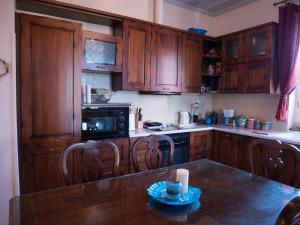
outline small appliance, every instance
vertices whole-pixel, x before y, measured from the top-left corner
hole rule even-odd
[[[179,124],[182,125],[186,125],[190,123],[190,120],[191,116],[189,112],[187,112],[181,111],[183,112],[179,112]]]
[[[89,140],[93,140],[108,139],[129,137],[129,105],[123,104],[102,104],[98,105],[87,105],[83,106],[82,111],[82,138],[84,141]]]

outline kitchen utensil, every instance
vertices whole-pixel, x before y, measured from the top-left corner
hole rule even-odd
[[[193,110],[193,122],[195,123],[199,123],[199,103],[194,103]]]
[[[179,112],[179,124],[183,125],[185,124],[189,124],[191,116],[189,112],[186,112],[182,111],[184,112]]]

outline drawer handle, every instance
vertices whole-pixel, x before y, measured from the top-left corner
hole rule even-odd
[[[54,142],[60,142],[62,140],[58,139],[55,139],[50,141]]]
[[[104,69],[106,67],[102,66],[96,66],[97,69]]]
[[[163,90],[170,90],[170,88],[163,88]]]
[[[139,89],[139,86],[133,86],[134,89]]]
[[[50,148],[49,151],[59,151],[61,149],[59,148]]]

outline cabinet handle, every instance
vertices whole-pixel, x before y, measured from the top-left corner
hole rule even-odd
[[[51,148],[47,150],[51,151],[59,151],[61,149],[59,148]]]
[[[139,86],[133,86],[134,89],[140,89]]]
[[[58,139],[55,139],[50,141],[54,142],[60,142],[62,140]]]
[[[163,88],[163,90],[170,90],[170,88]]]
[[[96,66],[97,69],[104,69],[106,67],[104,66]]]

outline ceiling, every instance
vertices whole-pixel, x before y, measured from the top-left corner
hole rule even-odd
[[[180,6],[194,11],[197,11],[204,14],[211,16],[217,16],[224,13],[237,8],[253,2],[258,0],[165,0],[165,3],[166,2]]]

